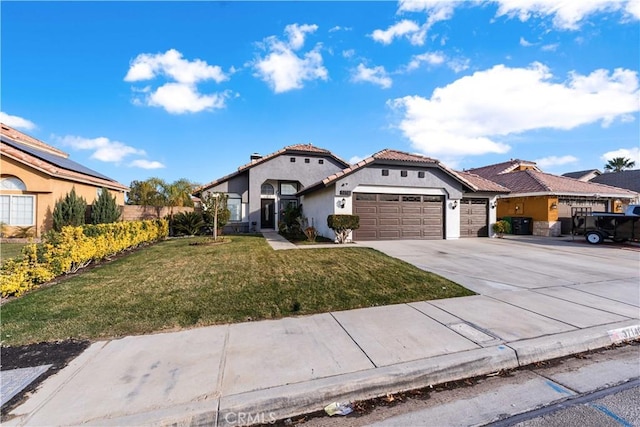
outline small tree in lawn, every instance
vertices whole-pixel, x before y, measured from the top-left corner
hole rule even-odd
[[[359,228],[359,216],[355,215],[329,215],[327,218],[328,227],[332,229],[336,235],[336,241],[340,244],[345,243],[350,233],[354,230]]]
[[[222,228],[226,225],[230,218],[231,213],[227,206],[228,195],[221,193],[207,193],[202,200],[203,210],[203,218],[207,226],[213,227],[213,237],[216,238]]]
[[[105,188],[102,188],[100,195],[92,206],[91,213],[91,219],[93,224],[114,223],[120,218],[120,211],[115,197],[110,195],[109,191]]]
[[[63,227],[68,225],[75,226],[79,226],[85,224],[86,202],[84,198],[77,196],[74,186],[71,191],[63,198],[56,202],[53,212],[53,226],[55,231],[61,231]]]

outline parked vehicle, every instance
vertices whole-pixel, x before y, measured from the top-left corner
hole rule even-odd
[[[594,244],[602,243],[606,239],[612,240],[616,242],[621,242],[629,240],[640,241],[640,205],[629,205],[624,213],[596,212],[592,212],[587,208],[574,208],[572,215],[572,235],[584,235],[587,242]]]

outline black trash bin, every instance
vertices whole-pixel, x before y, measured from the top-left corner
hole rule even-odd
[[[512,217],[512,234],[517,235],[532,235],[532,218],[528,217]]]

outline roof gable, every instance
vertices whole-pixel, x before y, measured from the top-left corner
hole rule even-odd
[[[512,159],[508,161],[478,168],[467,169],[467,171],[487,179],[492,179],[492,177],[503,174],[521,170],[530,170],[541,171],[537,166],[535,162],[518,159]]]
[[[296,144],[287,146],[273,153],[263,156],[254,158],[250,162],[239,167],[236,172],[224,176],[201,186],[194,190],[194,194],[199,193],[209,188],[216,186],[256,166],[267,162],[281,155],[308,155],[313,156],[328,157],[332,159],[342,166],[349,166],[349,163],[338,157],[328,150],[308,144]]]
[[[618,172],[603,173],[593,178],[590,182],[609,185],[630,190],[640,194],[640,169],[635,170],[626,170]]]

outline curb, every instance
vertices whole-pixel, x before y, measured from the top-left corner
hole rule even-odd
[[[333,401],[344,402],[370,399],[386,395],[489,374],[504,370],[519,368],[530,364],[606,347],[610,345],[640,338],[640,321],[635,319],[492,346],[443,355],[397,364],[291,384],[209,399],[177,406],[117,417],[87,420],[84,424],[91,425],[215,426],[225,427],[272,423],[276,421],[317,411]],[[21,425],[31,418],[27,415],[10,421],[9,425]],[[37,411],[38,404],[31,407]]]

